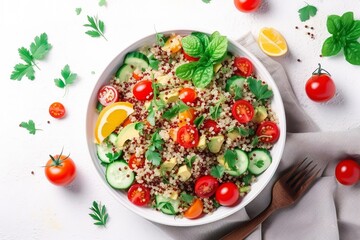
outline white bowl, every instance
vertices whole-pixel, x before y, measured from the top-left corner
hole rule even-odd
[[[105,178],[104,169],[97,157],[94,141],[94,128],[98,114],[96,112],[97,94],[100,87],[108,83],[122,64],[126,53],[133,51],[145,45],[151,46],[155,40],[155,33],[139,40],[119,53],[107,67],[101,75],[94,89],[90,98],[87,111],[86,134],[88,147],[92,161],[101,180],[110,192],[119,202],[132,211],[149,220],[162,224],[174,226],[195,226],[210,223],[224,218],[238,211],[243,208],[257,196],[265,187],[273,176],[278,166],[284,149],[286,133],[286,126],[284,109],[282,100],[278,89],[274,81],[269,73],[259,60],[242,46],[235,41],[229,40],[229,45],[228,50],[235,55],[245,56],[252,62],[256,70],[256,75],[261,79],[267,82],[273,91],[274,95],[272,102],[272,107],[279,120],[280,137],[278,141],[271,150],[272,162],[268,169],[258,177],[258,181],[254,183],[251,190],[236,207],[221,207],[212,214],[204,216],[198,219],[192,220],[184,218],[180,219],[173,216],[166,215],[151,208],[141,207],[137,207],[128,200],[126,192],[119,191],[112,188],[108,185]],[[174,33],[186,35],[196,30],[173,30],[171,31],[163,32],[164,35]]]

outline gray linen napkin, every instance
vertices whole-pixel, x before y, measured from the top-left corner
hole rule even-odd
[[[209,224],[201,226],[181,228],[154,224],[169,234],[169,239],[204,240],[218,239],[247,220],[254,217],[267,207],[270,201],[272,185],[282,171],[304,157],[309,157],[325,169],[322,175],[298,203],[291,207],[281,210],[274,214],[246,239],[248,240],[259,240],[263,239],[276,240],[298,240],[338,240],[353,240],[360,239],[360,208],[358,207],[360,199],[360,184],[350,187],[343,186],[337,183],[334,177],[334,170],[337,162],[342,158],[350,156],[356,158],[360,157],[360,129],[355,129],[345,132],[317,132],[320,130],[300,106],[294,94],[290,83],[284,70],[281,65],[261,52],[253,36],[249,33],[237,41],[257,57],[266,67],[276,82],[284,102],[287,122],[287,139],[284,152],[276,174],[264,190],[244,209],[222,220]]]

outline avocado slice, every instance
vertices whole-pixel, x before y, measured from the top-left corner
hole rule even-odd
[[[206,148],[206,137],[205,135],[201,135],[199,141],[199,142],[197,146],[198,149],[202,151]]]
[[[181,166],[178,170],[178,171],[177,175],[179,176],[180,180],[184,182],[190,178],[191,174],[191,172],[188,166],[186,165]]]
[[[179,90],[180,89],[176,88],[169,91],[169,90],[161,92],[159,95],[160,99],[161,99],[166,103],[172,103],[177,101],[179,96]]]
[[[123,147],[123,146],[127,140],[131,140],[131,139],[140,137],[139,133],[135,128],[136,123],[131,123],[122,129],[118,135],[116,142],[116,146],[121,150]]]
[[[255,108],[255,111],[254,116],[252,120],[253,121],[257,123],[259,123],[266,119],[266,118],[268,115],[266,108],[263,106],[259,106]]]
[[[241,137],[240,133],[236,130],[235,129],[227,133],[227,137],[231,139],[233,141],[235,140],[239,137]]]
[[[164,161],[161,165],[161,172],[162,174],[168,171],[170,171],[174,168],[177,163],[176,158],[171,158],[171,159]]]
[[[210,143],[209,141],[207,145],[209,150],[209,151],[213,153],[218,153],[220,150],[223,143],[225,139],[223,135],[217,135],[219,136],[215,136],[211,138],[210,139]]]

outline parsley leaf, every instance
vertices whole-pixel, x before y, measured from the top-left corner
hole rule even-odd
[[[186,165],[190,168],[192,168],[192,166],[196,159],[196,156],[194,156],[190,158],[186,157],[184,158],[185,162]]]
[[[255,79],[251,77],[247,79],[250,91],[254,94],[258,101],[264,100],[272,97],[273,95],[273,91],[269,89],[268,85],[267,84],[263,84],[261,80],[259,80]]]
[[[236,131],[242,136],[245,137],[251,136],[255,134],[255,131],[253,129],[249,128],[248,129],[243,127],[235,127],[231,129],[230,128],[229,132]]]
[[[29,50],[24,47],[23,47],[19,49],[18,50],[18,51],[20,58],[26,62],[26,63],[31,64],[32,64],[32,63],[34,59]]]
[[[210,3],[212,1],[210,0],[201,0],[205,3]]]
[[[81,15],[80,14],[82,10],[82,8],[76,8],[75,11],[77,15]]]
[[[138,122],[135,124],[135,128],[138,132],[139,130],[139,132],[142,136],[143,133],[144,123],[140,122]]]
[[[310,17],[314,17],[315,16],[317,12],[317,8],[314,6],[307,4],[308,5],[298,10],[299,16],[301,21],[304,22],[310,19]]]
[[[254,148],[259,142],[259,138],[256,136],[255,136],[252,141],[251,144]]]
[[[36,36],[33,43],[31,43],[30,47],[30,51],[34,59],[38,60],[42,60],[50,50],[52,47],[52,45],[48,43],[48,37],[46,33],[42,33],[40,36]]]
[[[28,122],[22,122],[20,123],[20,127],[24,128],[28,130],[30,134],[35,135],[35,134],[37,130],[42,130],[40,129],[36,129],[35,124],[33,120],[29,120]]]
[[[106,0],[99,0],[99,4],[98,2],[99,6],[106,6],[107,4]]]
[[[188,106],[184,103],[181,101],[179,101],[172,106],[174,107],[172,107],[163,113],[162,117],[168,120],[172,119],[174,117],[180,113],[185,111],[189,109],[189,106]]]
[[[103,21],[102,21],[96,16],[93,17],[87,16],[88,22],[91,24],[84,24],[83,26],[92,28],[94,30],[90,30],[84,33],[92,37],[102,37],[107,41],[106,37],[104,35],[105,26]]]
[[[158,59],[155,58],[153,54],[151,54],[148,58],[150,67],[155,70],[158,70],[159,66],[159,62],[160,63]]]
[[[237,100],[242,99],[243,95],[242,87],[241,89],[240,86],[236,85],[235,84],[234,91],[235,94],[234,99]]]
[[[186,193],[187,192],[182,192],[180,195],[180,199],[184,202],[188,204],[192,204],[192,201],[193,203],[195,197],[191,195]]]
[[[160,202],[157,206],[157,207],[159,210],[164,209],[169,210],[173,216],[174,215],[176,214],[175,210],[173,206],[170,202]]]
[[[255,162],[254,165],[258,167],[258,168],[262,168],[264,165],[264,161],[263,160],[259,160]]]
[[[161,161],[161,156],[159,152],[150,150],[151,149],[148,149],[145,154],[146,159],[152,163],[153,165],[158,166],[160,165]]]
[[[213,166],[210,171],[210,173],[213,177],[217,178],[221,178],[223,175],[225,171],[224,167],[220,165],[216,165],[218,166]]]
[[[222,108],[220,107],[223,101],[222,99],[218,102],[217,102],[215,106],[211,106],[210,109],[210,115],[213,120],[215,120],[219,118],[222,111]]]
[[[242,183],[243,181],[245,185],[250,185],[251,184],[252,176],[254,176],[250,173],[249,173],[242,178]]]
[[[101,205],[101,203],[97,203],[96,201],[93,201],[93,204],[91,208],[89,208],[93,213],[88,214],[93,218],[91,219],[95,220],[94,225],[105,226],[106,226],[107,221],[108,219],[108,215],[107,210],[105,206],[106,205]]]
[[[161,157],[160,153],[155,150],[161,150],[163,149],[162,145],[164,144],[164,140],[161,137],[158,131],[157,131],[152,135],[150,143],[152,143],[151,144],[145,154],[146,159],[156,166],[159,166],[161,162]]]
[[[148,114],[147,118],[146,118],[149,123],[151,126],[155,126],[155,112],[153,104],[153,102],[152,100],[148,109]]]
[[[194,125],[198,128],[202,125],[205,119],[206,118],[202,115],[198,117],[194,120]]]
[[[237,159],[237,155],[235,151],[234,150],[230,150],[228,148],[225,152],[224,156],[225,164],[226,162],[231,170],[236,170],[236,166],[235,166]]]
[[[156,36],[156,44],[162,47],[163,46],[164,46],[166,41],[167,41],[168,38],[164,36],[164,34],[157,33]]]
[[[69,65],[65,65],[63,69],[61,70],[61,74],[63,78],[63,79],[60,78],[54,79],[55,85],[59,87],[59,88],[63,88],[71,84],[73,84],[74,80],[77,78],[77,74],[75,73],[71,73],[71,71]]]
[[[113,152],[115,153],[107,153],[106,156],[109,160],[111,162],[115,161],[116,160],[120,157],[121,153],[117,152]]]
[[[22,63],[15,65],[14,69],[10,77],[13,80],[20,80],[25,76],[30,80],[34,80],[35,78],[35,72],[32,65],[30,64],[20,64]]]

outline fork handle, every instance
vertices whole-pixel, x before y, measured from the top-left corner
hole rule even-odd
[[[273,207],[272,203],[266,209],[257,216],[251,220],[249,221],[244,225],[226,235],[219,240],[241,240],[246,238],[251,233],[255,230],[257,226],[267,219],[277,208]]]

